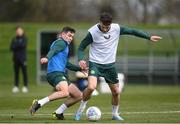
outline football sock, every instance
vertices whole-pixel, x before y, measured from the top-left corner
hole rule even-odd
[[[119,106],[112,105],[112,115],[120,115],[118,114]]]
[[[46,97],[42,99],[37,102],[42,106],[47,103],[49,102],[49,98],[47,97]]]
[[[64,104],[62,104],[55,112],[58,114],[60,114],[64,112],[67,108],[68,107]]]
[[[82,100],[79,108],[77,112],[78,114],[79,112],[79,114],[83,112],[86,107],[86,105],[88,101],[84,101]]]

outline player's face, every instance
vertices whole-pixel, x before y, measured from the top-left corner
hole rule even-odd
[[[70,32],[65,33],[63,32],[61,36],[64,40],[69,42],[70,43],[71,43],[74,37],[74,33]]]
[[[105,33],[109,31],[110,29],[110,25],[104,25],[101,21],[100,24],[100,28],[103,33]]]
[[[16,31],[16,35],[18,36],[22,36],[24,34],[24,30],[21,28],[17,28]]]

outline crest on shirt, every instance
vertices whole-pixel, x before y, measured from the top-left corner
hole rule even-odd
[[[95,71],[93,70],[91,70],[91,74],[95,74]]]
[[[62,79],[65,80],[66,79],[63,75]]]
[[[105,40],[106,39],[110,39],[111,35],[104,35]]]

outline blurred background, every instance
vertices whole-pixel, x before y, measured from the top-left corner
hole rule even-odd
[[[97,22],[98,17],[101,12],[105,11],[112,12],[114,20],[119,22],[123,24],[139,24],[137,23],[145,24],[149,23],[154,24],[159,24],[163,25],[168,24],[178,24],[180,20],[179,10],[180,2],[179,0],[170,0],[172,1],[164,0],[5,0],[7,1],[0,0],[0,8],[1,14],[0,21],[3,22],[59,22]]]
[[[163,113],[159,114],[147,114],[142,118],[142,114],[132,115],[126,113],[122,113],[128,119],[124,122],[142,122],[146,123],[151,122],[170,122],[180,122],[178,109],[180,101],[179,97],[180,71],[180,0],[0,0],[0,99],[0,117],[1,122],[44,122],[42,121],[52,122],[47,115],[47,113],[59,105],[59,102],[47,107],[47,109],[40,111],[42,118],[30,118],[27,109],[34,97],[43,97],[54,90],[48,84],[46,80],[46,66],[41,66],[39,62],[40,58],[48,52],[50,43],[55,40],[58,32],[65,26],[70,26],[76,29],[75,41],[71,49],[71,53],[70,62],[77,64],[77,49],[81,41],[86,36],[88,28],[99,22],[99,17],[100,13],[105,11],[110,12],[113,16],[113,22],[120,24],[120,25],[144,31],[152,35],[154,34],[164,37],[161,41],[156,43],[152,43],[147,40],[127,35],[121,37],[117,53],[117,62],[116,64],[118,72],[123,75],[122,83],[123,81],[125,84],[125,91],[122,98],[122,111],[159,111]],[[26,94],[12,94],[12,90],[14,83],[14,73],[13,68],[12,53],[10,50],[10,44],[12,39],[15,35],[15,28],[18,26],[22,26],[28,39],[27,52],[27,67],[29,82],[29,92]],[[104,107],[104,111],[110,112],[109,103],[106,105],[103,99],[109,99],[109,95],[98,95],[100,100],[92,101],[91,100],[90,105],[97,102],[97,106]],[[78,80],[74,72],[69,72],[71,80],[76,82]],[[16,120],[9,119],[9,113],[18,113]],[[20,87],[23,86],[23,78],[20,71]],[[161,111],[171,111],[171,114],[165,114]],[[87,56],[88,58],[88,49],[86,49]],[[76,108],[70,109],[74,111]],[[172,113],[173,110],[177,112]]]
[[[72,60],[77,64],[77,59],[76,54],[77,48],[80,42],[85,36],[89,28],[96,23],[98,23],[99,16],[101,12],[106,11],[112,13],[114,21],[115,22],[121,25],[143,30],[150,34],[154,34],[162,36],[163,40],[155,44],[136,37],[122,36],[118,49],[117,58],[117,64],[118,72],[125,75],[127,83],[146,83],[153,84],[159,83],[178,84],[179,80],[180,68],[179,52],[180,48],[180,4],[180,0],[170,0],[172,1],[164,0],[5,0],[7,1],[0,0],[0,53],[1,57],[0,68],[0,81],[12,84],[13,80],[12,55],[11,55],[9,46],[12,38],[15,34],[15,27],[18,25],[22,26],[25,30],[26,35],[28,39],[27,57],[28,59],[28,73],[30,85],[42,81],[40,76],[46,74],[41,71],[43,67],[39,67],[39,60],[42,55],[41,53],[46,53],[49,48],[49,40],[51,41],[56,38],[56,33],[61,30],[62,27],[68,25],[73,27],[77,30],[77,34],[76,34]],[[43,32],[47,32],[44,35]]]

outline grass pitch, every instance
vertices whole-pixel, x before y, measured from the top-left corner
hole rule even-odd
[[[2,84],[1,82],[0,87],[1,87],[0,94],[0,123],[109,123],[120,123],[120,122],[114,121],[111,120],[111,107],[110,103],[111,95],[109,94],[101,94],[97,96],[93,96],[89,102],[87,106],[96,106],[100,108],[102,112],[102,117],[100,121],[94,122],[89,122],[86,118],[84,113],[81,121],[74,121],[73,116],[75,112],[79,105],[79,102],[77,105],[73,106],[66,111],[65,112],[65,116],[66,120],[60,121],[62,120],[56,120],[51,117],[51,113],[64,101],[61,100],[54,101],[44,106],[40,109],[38,111],[34,116],[31,116],[28,110],[31,103],[34,98],[41,98],[51,93],[52,91],[52,87],[48,85],[37,85],[30,86],[30,92],[26,94],[20,93],[15,94],[11,93],[11,87],[7,84]],[[180,86],[153,86],[131,85],[126,85],[124,90],[121,96],[121,104],[120,108],[121,112],[121,116],[126,120],[122,121],[121,123],[180,123]]]

